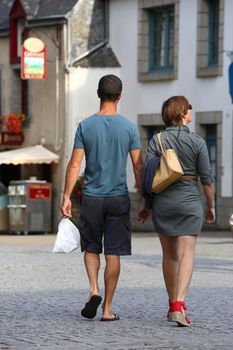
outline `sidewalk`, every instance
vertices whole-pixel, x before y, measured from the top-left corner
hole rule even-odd
[[[114,301],[114,311],[120,315],[120,322],[100,323],[101,309],[94,320],[87,320],[81,317],[80,311],[84,304],[88,293],[88,285],[81,254],[77,251],[67,255],[51,253],[56,235],[40,235],[18,236],[0,235],[0,271],[1,275],[0,294],[1,299],[0,316],[0,349],[25,350],[33,349],[60,350],[84,350],[88,349],[107,350],[111,349],[116,350],[179,350],[183,349],[204,350],[229,350],[233,348],[232,296],[233,280],[233,239],[231,232],[207,232],[198,239],[195,269],[187,301],[189,308],[189,314],[192,324],[190,328],[180,328],[166,321],[167,301],[161,270],[161,249],[157,236],[149,233],[133,234],[133,256],[122,258],[122,269],[117,291]],[[103,294],[103,266],[100,272],[100,287]]]

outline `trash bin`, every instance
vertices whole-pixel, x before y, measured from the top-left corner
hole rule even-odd
[[[45,181],[33,180],[23,180],[21,181],[11,181],[8,187],[8,193],[9,225],[9,230],[18,234],[28,234],[28,232],[44,232],[46,233],[51,231],[51,184]]]
[[[0,231],[8,231],[9,227],[8,210],[7,206],[8,202],[7,189],[1,182],[0,185]]]

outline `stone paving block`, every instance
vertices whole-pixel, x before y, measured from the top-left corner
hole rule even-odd
[[[67,255],[50,253],[56,236],[46,237],[43,243],[43,236],[34,236],[9,238],[0,236],[0,274],[1,278],[0,289],[0,349],[21,350],[43,349],[48,350],[111,350],[188,350],[232,350],[233,338],[232,305],[233,271],[233,245],[232,236],[206,235],[199,237],[195,262],[195,269],[187,300],[191,322],[191,328],[181,328],[172,323],[166,321],[167,301],[161,269],[161,249],[157,235],[143,233],[133,235],[133,256],[122,258],[122,270],[114,302],[114,311],[120,315],[120,321],[105,323],[100,322],[101,314],[101,306],[95,319],[87,320],[81,317],[80,313],[88,294],[88,284],[81,253],[77,251]],[[101,257],[102,266],[100,272],[100,289],[103,294],[103,257]]]

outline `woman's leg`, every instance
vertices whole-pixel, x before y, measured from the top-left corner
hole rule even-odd
[[[170,237],[159,235],[163,253],[163,263],[162,261],[164,279],[168,295],[170,301],[176,300],[183,301],[187,293],[190,283],[193,271],[193,264],[195,251],[196,241],[196,236],[186,236]]]
[[[197,236],[181,236],[177,237],[177,239],[178,244],[177,245],[178,263],[177,284],[177,296],[176,300],[183,301],[184,301],[191,281],[193,271],[194,259],[196,243]]]
[[[179,269],[178,262],[178,242],[177,237],[170,237],[159,235],[159,238],[161,243],[163,254],[163,258],[162,263],[163,273],[165,284],[169,299],[171,301],[177,300],[177,283],[178,267]]]
[[[186,307],[184,301],[186,295],[189,287],[193,271],[193,265],[196,242],[196,236],[190,236],[168,237],[159,235],[163,252],[163,270],[164,278],[169,299],[169,305],[168,320],[177,322],[178,325],[189,326],[190,322],[185,313]]]

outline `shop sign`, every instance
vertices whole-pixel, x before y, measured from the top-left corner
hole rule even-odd
[[[51,197],[51,185],[47,183],[48,184],[38,183],[32,183],[28,185],[28,198],[31,200],[49,200]]]
[[[46,79],[47,75],[46,58],[46,48],[44,44],[41,40],[37,38],[32,37],[25,40],[22,46],[21,65],[21,77],[23,80],[36,79]]]
[[[0,146],[18,146],[22,145],[24,140],[24,136],[22,132],[17,133],[9,132],[0,132]]]

